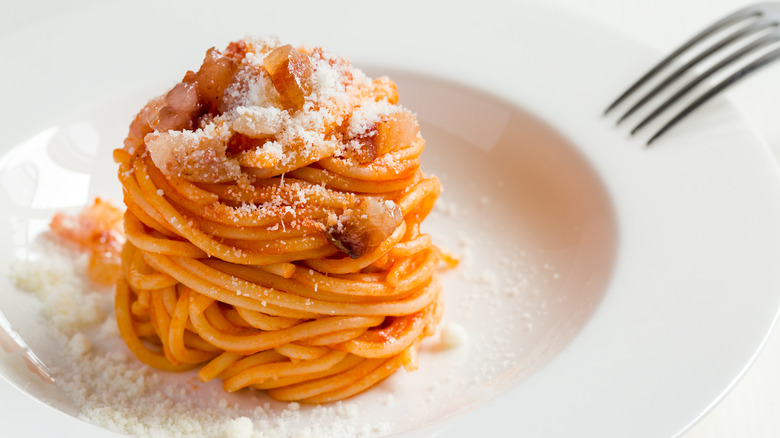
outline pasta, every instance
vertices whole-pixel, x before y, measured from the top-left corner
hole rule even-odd
[[[414,115],[399,105],[396,85],[387,78],[369,79],[346,60],[319,49],[296,49],[268,37],[244,39],[230,44],[225,50],[209,49],[198,72],[190,72],[166,94],[151,100],[135,117],[123,147],[114,151],[125,202],[124,228],[127,240],[121,252],[122,272],[116,291],[116,316],[122,338],[139,360],[158,369],[177,371],[197,368],[200,380],[221,379],[226,392],[255,387],[280,400],[320,404],[350,397],[371,387],[403,367],[414,371],[421,339],[434,333],[444,308],[437,270],[442,253],[419,228],[441,191],[439,179],[422,174],[419,158],[425,144]]]

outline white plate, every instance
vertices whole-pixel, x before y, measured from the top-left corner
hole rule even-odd
[[[780,305],[780,276],[772,263],[780,258],[780,181],[769,153],[727,101],[714,102],[649,150],[599,116],[609,100],[655,56],[620,35],[531,3],[504,5],[481,2],[478,7],[392,1],[383,6],[327,2],[263,5],[248,1],[226,11],[206,2],[156,5],[149,1],[131,4],[100,4],[44,20],[0,38],[0,54],[10,62],[0,73],[2,153],[0,160],[0,241],[6,249],[0,256],[0,310],[41,357],[57,356],[40,334],[30,299],[6,285],[11,258],[23,253],[54,211],[83,203],[95,195],[120,198],[109,150],[119,144],[135,111],[154,93],[159,93],[200,61],[205,49],[248,34],[277,33],[283,41],[323,45],[374,74],[386,72],[398,81],[403,104],[418,112],[428,144],[424,166],[444,180],[443,208],[428,226],[444,246],[471,256],[460,270],[447,276],[447,321],[461,324],[470,332],[467,346],[442,352],[429,342],[416,374],[401,373],[358,400],[367,421],[390,420],[409,436],[425,436],[441,430],[446,437],[505,431],[531,436],[658,437],[678,434],[717,401],[747,367],[771,327]],[[75,410],[59,392],[10,366],[13,355],[0,355],[0,372],[11,384],[57,409],[27,399],[5,382],[0,389],[0,408],[15,415],[0,415],[2,430],[40,436],[105,436],[110,433],[69,417]]]

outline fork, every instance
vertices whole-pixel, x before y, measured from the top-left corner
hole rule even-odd
[[[676,114],[651,136],[646,144],[649,145],[691,113],[720,92],[757,70],[780,58],[780,47],[766,52],[752,60],[744,59],[749,55],[780,41],[780,2],[764,2],[742,8],[722,18],[694,36],[653,67],[623,93],[605,110],[604,115],[609,114],[633,95],[637,94],[641,88],[691,49],[729,27],[734,27],[731,31],[707,47],[700,48],[701,52],[669,74],[640,98],[617,119],[618,126],[696,66],[721,51],[731,48],[732,52],[701,73],[691,79],[642,119],[631,131],[632,136],[713,75],[732,65],[744,64],[742,67],[708,88],[698,97]],[[734,48],[735,44],[746,41],[743,46]]]

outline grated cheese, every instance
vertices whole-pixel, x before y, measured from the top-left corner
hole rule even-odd
[[[35,257],[17,261],[11,265],[11,278],[17,288],[35,295],[41,300],[41,313],[53,339],[59,343],[60,359],[49,365],[56,384],[71,397],[81,419],[113,431],[138,437],[167,438],[283,438],[306,437],[315,438],[372,437],[390,434],[393,427],[388,423],[367,423],[361,420],[361,406],[356,402],[339,402],[326,406],[302,406],[296,403],[261,402],[260,393],[250,404],[226,400],[221,388],[201,383],[192,375],[161,372],[139,363],[120,340],[113,310],[113,291],[92,289],[86,274],[88,259],[44,235],[35,243]]]
[[[445,348],[456,348],[466,344],[468,337],[467,333],[464,327],[456,323],[445,323],[440,328],[440,339],[441,345]]]

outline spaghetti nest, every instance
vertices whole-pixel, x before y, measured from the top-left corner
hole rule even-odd
[[[282,46],[273,38],[250,38],[232,43],[223,51],[210,48],[198,72],[190,72],[166,94],[151,100],[132,122],[124,147],[113,152],[124,190],[126,243],[122,252],[123,275],[117,286],[116,315],[122,338],[141,362],[166,371],[200,367],[198,374],[203,381],[219,378],[228,392],[248,387],[262,389],[278,400],[320,403],[344,399],[377,384],[403,366],[409,371],[417,368],[416,354],[422,338],[433,333],[442,313],[441,288],[436,272],[442,253],[419,228],[442,189],[439,181],[420,172],[420,154],[425,146],[415,116],[399,105],[395,84],[387,78],[371,80],[345,60],[319,49],[309,50]]]

